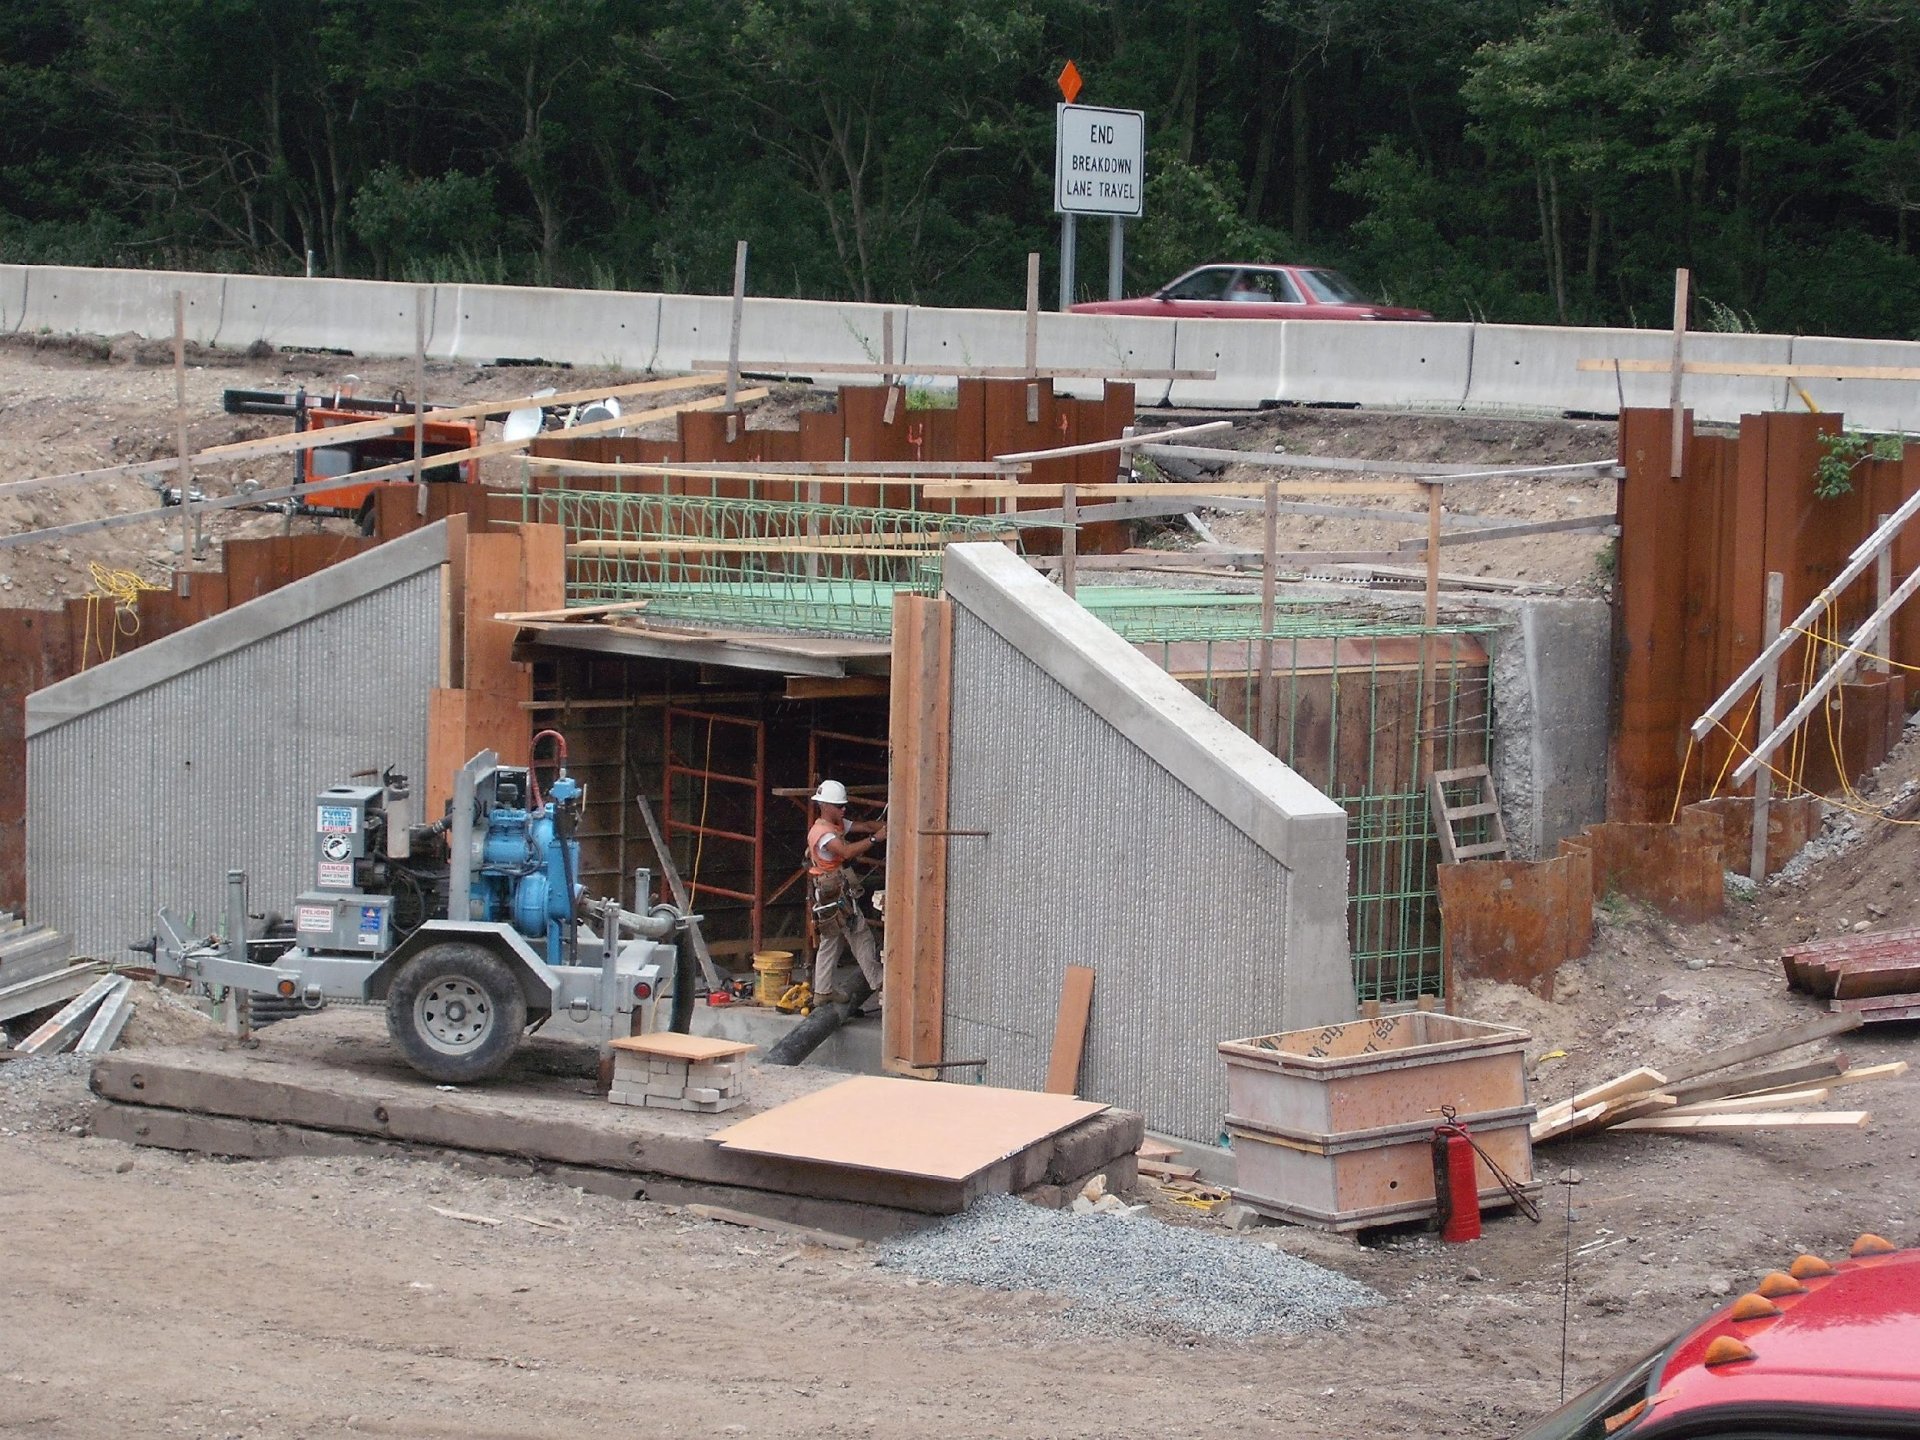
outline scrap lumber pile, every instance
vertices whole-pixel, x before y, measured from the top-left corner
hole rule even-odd
[[[1870,1115],[1864,1110],[1814,1110],[1838,1088],[1891,1078],[1907,1071],[1905,1061],[1852,1068],[1845,1056],[1833,1056],[1795,1065],[1756,1069],[1737,1069],[1860,1026],[1861,1017],[1849,1014],[1831,1017],[1767,1035],[1662,1069],[1640,1067],[1541,1109],[1531,1127],[1531,1142],[1536,1145],[1610,1129],[1685,1133],[1805,1127],[1860,1127]]]
[[[17,1041],[8,1058],[61,1053],[70,1050],[100,1054],[113,1047],[133,1008],[132,980],[108,974],[105,963],[73,960],[67,937],[43,925],[28,925],[10,915],[0,916],[0,1045],[11,1026]]]
[[[1920,1019],[1920,929],[1908,929],[1808,943],[1782,951],[1782,961],[1789,985],[1826,1000],[1830,1011],[1857,1015],[1865,1022]]]

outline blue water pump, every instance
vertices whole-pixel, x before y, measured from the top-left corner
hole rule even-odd
[[[530,771],[501,766],[495,773],[492,804],[487,807],[481,856],[470,883],[471,912],[478,918],[509,923],[530,939],[545,938],[547,962],[557,965],[570,963],[576,907],[579,898],[580,848],[576,837],[583,788],[566,772],[564,741],[560,741],[559,771],[542,801]]]

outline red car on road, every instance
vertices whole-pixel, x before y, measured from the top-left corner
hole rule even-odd
[[[1134,299],[1076,304],[1069,308],[1077,313],[1184,318],[1236,318],[1318,320],[1433,320],[1431,312],[1372,303],[1339,271],[1313,266],[1233,264],[1202,265],[1147,296]]]
[[[1877,1236],[1861,1236],[1848,1259],[1833,1265],[1812,1255],[1801,1255],[1788,1270],[1769,1273],[1748,1293],[1527,1431],[1522,1440],[1637,1440],[1720,1437],[1767,1440],[1777,1437],[1920,1437],[1920,1249],[1898,1250]]]

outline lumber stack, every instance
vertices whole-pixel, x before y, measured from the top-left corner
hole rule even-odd
[[[29,925],[10,914],[0,915],[0,1047],[10,1026],[17,1041],[8,1058],[61,1053],[70,1050],[100,1054],[112,1048],[133,1009],[132,980],[108,974],[104,963],[74,960],[66,936],[43,925]]]
[[[1541,1109],[1531,1128],[1532,1144],[1539,1145],[1608,1129],[1686,1133],[1818,1127],[1860,1128],[1870,1115],[1865,1110],[1817,1110],[1837,1089],[1891,1078],[1907,1071],[1906,1061],[1853,1068],[1843,1055],[1784,1066],[1740,1068],[1857,1027],[1863,1022],[1858,1014],[1843,1014],[1775,1033],[1659,1069],[1641,1066]]]
[[[1856,1014],[1865,1022],[1920,1019],[1920,929],[1907,929],[1807,943],[1784,950],[1781,959],[1790,986],[1827,1000],[1830,1012]]]

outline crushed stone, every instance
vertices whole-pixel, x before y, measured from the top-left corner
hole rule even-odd
[[[94,1056],[64,1054],[21,1058],[0,1064],[0,1134],[73,1129],[85,1125],[93,1106],[88,1084]]]
[[[1047,1210],[1008,1195],[984,1198],[963,1214],[879,1247],[876,1265],[926,1279],[1006,1291],[1039,1291],[1071,1302],[1058,1321],[1069,1334],[1120,1337],[1153,1334],[1171,1338],[1196,1334],[1236,1340],[1332,1328],[1347,1310],[1382,1303],[1379,1294],[1344,1275],[1259,1243],[1127,1216]]]
[[[1828,807],[1820,832],[1796,853],[1775,877],[1768,882],[1770,886],[1796,885],[1805,881],[1818,864],[1842,856],[1865,838],[1865,830],[1856,817],[1846,811]]]

